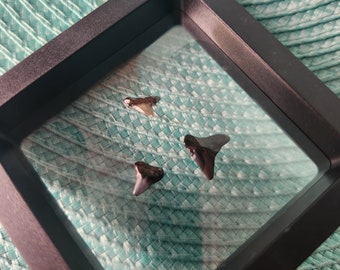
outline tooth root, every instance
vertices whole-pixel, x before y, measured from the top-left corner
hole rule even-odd
[[[142,177],[142,176],[138,171],[136,174],[136,182],[134,187],[133,194],[135,196],[137,196],[141,194],[145,191],[151,186],[148,181],[146,177]]]
[[[184,139],[185,147],[188,148],[191,155],[200,168],[208,180],[213,179],[214,175],[215,158],[217,154],[222,147],[222,146],[226,144],[230,139],[227,135],[222,134],[218,134],[207,137],[200,138],[187,134]]]
[[[215,157],[217,153],[210,151],[209,149],[203,148],[199,149],[197,148],[191,150],[193,154],[192,156],[195,161],[198,165],[208,180],[209,180],[213,179],[214,175],[214,169]]]
[[[140,161],[139,161],[135,163],[136,181],[133,192],[133,196],[137,196],[141,194],[147,190],[154,184],[162,179],[164,175],[164,172],[162,168],[152,166],[144,162]]]
[[[148,96],[150,97],[140,98],[132,98],[128,97],[124,99],[124,104],[127,106],[132,108],[141,113],[145,114],[146,116],[153,117],[154,115],[153,106],[157,104],[160,99],[159,97],[155,96]]]

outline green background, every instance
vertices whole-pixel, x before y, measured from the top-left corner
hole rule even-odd
[[[61,207],[106,269],[212,269],[235,249],[314,177],[317,169],[304,154],[212,59],[201,48],[182,28],[176,27],[149,48],[112,73],[82,97],[27,138],[24,142],[22,148]],[[238,1],[300,59],[335,93],[339,93],[340,61],[339,55],[340,9],[339,1],[250,1]],[[3,73],[101,4],[103,1],[1,1],[0,6],[0,72]],[[213,133],[227,133],[232,140],[217,154],[215,179],[210,182],[206,180],[183,146],[183,136],[188,133],[205,137]],[[166,174],[163,180],[137,199],[131,196],[134,181],[133,162],[142,160],[164,168]],[[334,233],[300,268],[305,269],[338,269],[338,233]],[[123,106],[122,99],[127,96],[151,95],[161,95],[161,101],[155,108],[156,118],[148,118]],[[5,232],[1,230],[1,250],[0,264],[2,269],[27,269],[25,263],[13,246]]]

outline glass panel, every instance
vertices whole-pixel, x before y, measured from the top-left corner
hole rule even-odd
[[[58,0],[31,0],[9,1],[0,1],[0,75],[1,75],[32,53],[85,16],[108,0],[74,0],[70,1]]]
[[[17,250],[1,224],[0,225],[0,265],[2,270],[24,270],[29,269],[25,262]]]
[[[338,230],[323,243],[303,264],[301,264],[298,270],[312,270],[316,269],[325,270],[331,270],[340,269],[340,230],[338,227]]]
[[[241,4],[275,36],[284,45],[296,56],[322,81],[336,94],[340,97],[340,1],[336,0],[319,0],[315,1],[303,0],[297,0],[275,1],[268,0],[264,1],[252,0],[236,0]]]
[[[144,51],[119,68],[113,71],[87,93],[24,140],[22,149],[62,208],[106,269],[146,269],[212,269],[235,250],[308,183],[313,179],[317,172],[316,166],[270,118],[214,61],[183,28],[178,26],[172,29]],[[218,134],[226,134],[231,140],[216,154],[214,179],[209,182],[192,158],[183,141],[186,134],[202,137]],[[138,160],[164,169],[164,178],[139,196],[132,196],[136,177],[134,165]],[[136,97],[159,96],[161,100],[153,107],[154,117],[149,117],[125,105],[123,101],[128,97]]]

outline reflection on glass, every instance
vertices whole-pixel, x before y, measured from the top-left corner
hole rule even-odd
[[[212,269],[235,250],[283,206],[317,174],[317,168],[299,148],[283,132],[211,58],[182,27],[174,27],[147,49],[114,71],[87,93],[24,140],[22,149],[71,221],[106,269]],[[208,181],[183,144],[187,133],[199,137],[205,137],[215,134],[227,134],[231,140],[222,147],[216,156],[214,178]],[[138,160],[164,169],[164,177],[138,197],[132,195],[135,182],[134,164]],[[153,107],[154,117],[149,117],[124,105],[125,97],[159,96],[161,100]]]
[[[22,0],[18,1],[0,1],[0,76],[16,64],[35,51],[62,32],[108,0],[74,0],[70,1],[60,0]]]
[[[322,81],[336,94],[340,97],[340,2],[336,0],[316,1],[300,0],[270,1],[266,3],[262,1],[250,0],[236,0],[241,4],[258,20],[284,45],[296,56]]]
[[[306,259],[304,263],[299,266],[298,270],[302,270],[327,269],[340,269],[340,233],[339,229],[328,238],[318,249],[316,249],[310,257]]]
[[[6,270],[24,270],[28,269],[28,267],[9,237],[4,229],[0,223],[0,265],[1,269]]]

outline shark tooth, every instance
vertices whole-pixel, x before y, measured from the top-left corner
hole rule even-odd
[[[164,172],[162,168],[152,166],[144,162],[140,161],[139,161],[135,163],[136,181],[133,192],[133,196],[137,196],[141,194],[151,187],[150,186],[154,184],[162,179],[164,175]]]
[[[134,98],[128,97],[124,99],[124,104],[128,107],[130,107],[141,113],[145,114],[147,116],[152,117],[154,116],[153,107],[154,106],[157,104],[160,99],[160,97],[154,96],[148,96],[150,97],[138,98]]]
[[[189,151],[192,157],[198,165],[207,178],[209,180],[213,179],[214,175],[214,171],[215,157],[222,147],[224,145],[230,140],[229,136],[222,134],[217,134],[210,136],[201,138],[193,136],[189,134],[184,137],[185,146]]]

